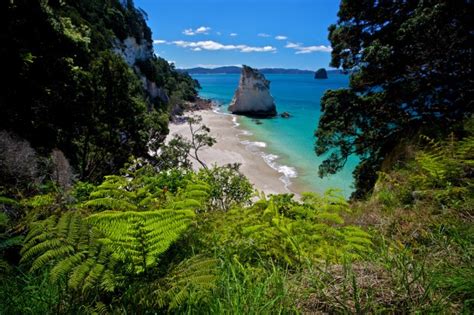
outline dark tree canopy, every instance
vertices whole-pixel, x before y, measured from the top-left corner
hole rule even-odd
[[[415,0],[399,1],[341,0],[337,24],[329,26],[329,39],[333,48],[331,66],[352,71],[349,88],[327,91],[321,101],[322,116],[315,134],[317,138],[315,148],[316,154],[329,156],[319,167],[320,176],[335,173],[342,168],[350,155],[355,154],[361,158],[361,162],[354,172],[356,183],[355,197],[361,197],[372,188],[382,161],[398,143],[421,132],[437,130],[447,131],[473,112],[473,77],[472,73],[473,51],[473,2],[468,0],[423,1]]]
[[[168,131],[167,127],[170,103],[193,99],[196,95],[197,83],[187,74],[178,73],[166,60],[153,56],[135,63],[146,78],[155,83],[166,95],[162,98],[156,97],[152,99],[145,89],[139,75],[119,56],[113,52],[113,44],[128,37],[134,37],[138,43],[146,43],[151,47],[152,37],[143,12],[133,6],[133,1],[57,0],[44,1],[36,0],[1,1],[0,8],[0,82],[0,130],[6,130],[28,141],[38,153],[46,155],[56,148],[64,152],[81,179],[100,180],[103,175],[117,172],[131,156],[148,157],[148,145],[159,146]]]

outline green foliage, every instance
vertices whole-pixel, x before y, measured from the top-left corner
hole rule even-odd
[[[201,165],[205,170],[209,167],[199,158],[199,151],[203,148],[212,146],[216,143],[216,139],[210,135],[210,129],[206,126],[202,124],[202,117],[198,115],[188,117],[184,117],[190,132],[190,140],[180,135],[174,135],[168,143],[161,146],[157,152],[157,156],[153,158],[155,166],[160,170],[166,170],[174,168],[178,168],[191,169],[192,165],[191,158]]]
[[[472,266],[463,266],[447,269],[433,275],[435,286],[439,289],[449,293],[448,298],[455,298],[462,301],[462,311],[467,312],[474,307],[474,271]]]
[[[3,278],[3,274],[9,271],[10,267],[7,261],[4,260],[6,250],[12,247],[21,245],[23,237],[21,236],[15,236],[10,234],[9,227],[9,219],[6,213],[0,212],[0,278]],[[0,200],[7,201],[7,198],[1,196]]]
[[[26,238],[22,252],[22,260],[31,262],[31,272],[50,266],[51,270],[50,277],[52,282],[66,281],[69,288],[76,290],[81,289],[85,291],[96,287],[106,291],[114,291],[116,283],[116,276],[113,271],[117,262],[110,248],[101,244],[97,230],[88,225],[78,212],[67,212],[59,218],[52,216],[45,220],[36,222],[32,227]]]
[[[329,26],[329,39],[333,48],[331,66],[351,71],[350,84],[348,89],[330,90],[325,93],[321,101],[322,114],[316,133],[316,154],[326,156],[326,160],[320,165],[319,172],[322,176],[340,171],[351,154],[357,154],[362,160],[355,171],[356,189],[355,197],[362,197],[372,189],[382,162],[396,146],[420,133],[440,134],[455,129],[458,123],[473,113],[471,98],[472,84],[472,67],[464,66],[464,60],[471,60],[473,56],[471,45],[472,24],[470,20],[473,12],[472,3],[464,1],[408,1],[400,2],[343,0],[340,5],[337,24]]]
[[[470,133],[461,140],[456,140],[452,133],[446,140],[437,141],[425,136],[421,137],[426,143],[423,149],[417,151],[413,160],[407,163],[404,168],[392,174],[380,173],[375,196],[379,199],[383,199],[388,207],[398,205],[408,204],[418,201],[433,199],[439,207],[452,207],[460,209],[469,201],[474,192],[474,187],[471,176],[474,169],[474,138]]]
[[[135,8],[132,1],[61,1],[18,0],[1,3],[1,17],[4,22],[0,36],[4,41],[0,53],[3,81],[7,83],[1,86],[0,126],[27,141],[38,152],[43,154],[57,148],[64,153],[81,180],[98,181],[106,174],[116,174],[131,155],[147,158],[149,146],[156,148],[161,144],[168,130],[167,125],[171,107],[168,103],[169,95],[177,102],[183,99],[192,100],[196,95],[197,83],[186,74],[179,73],[163,59],[152,56],[152,43],[151,32],[146,23],[143,11]],[[128,37],[132,37],[141,45],[147,46],[150,50],[150,57],[135,64],[141,72],[136,71],[114,52],[113,48]],[[36,161],[16,167],[1,168],[8,173],[12,171],[22,172],[16,181],[22,183],[36,171]],[[160,95],[151,97],[139,78],[139,74],[146,77],[149,82],[154,82]],[[26,146],[21,155],[30,154]],[[4,159],[0,153],[0,165]]]
[[[175,267],[167,274],[165,278],[161,279],[152,294],[155,296],[155,302],[158,306],[163,307],[168,306],[168,310],[188,308],[208,300],[211,294],[211,290],[215,288],[215,284],[217,277],[217,266],[218,260],[199,256],[194,256],[183,261]]]
[[[197,178],[210,185],[210,209],[216,210],[227,211],[233,207],[248,205],[251,203],[251,198],[253,194],[253,187],[245,176],[240,173],[239,169],[240,165],[237,164],[220,167],[214,166],[210,169],[201,169],[197,175]]]
[[[195,212],[188,210],[159,210],[155,211],[105,211],[91,215],[86,220],[103,233],[104,237],[100,242],[110,249],[113,257],[125,264],[125,269],[128,273],[137,274],[145,273],[151,268],[156,267],[159,261],[159,256],[165,252],[181,235],[187,228]]]
[[[136,170],[126,176],[109,176],[90,193],[90,198],[80,204],[95,210],[93,214],[87,216],[87,212],[76,210],[52,216],[44,220],[36,221],[31,225],[22,250],[22,262],[29,264],[31,273],[49,269],[50,281],[61,286],[65,285],[73,292],[78,292],[87,299],[88,303],[84,307],[98,307],[100,297],[110,292],[116,293],[125,290],[124,294],[128,294],[128,285],[135,286],[134,282],[145,278],[151,289],[157,282],[161,289],[151,295],[156,298],[154,304],[149,299],[139,295],[135,300],[143,298],[143,305],[175,308],[183,304],[185,296],[198,302],[212,286],[214,260],[195,258],[180,264],[163,279],[163,275],[171,261],[165,256],[172,245],[182,236],[194,219],[196,213],[208,200],[208,188],[205,183],[189,181],[175,196],[169,196],[168,209],[157,208],[154,194],[163,190],[156,186],[151,171],[145,168]]]
[[[150,61],[140,61],[137,63],[143,73],[153,81],[157,83],[158,86],[162,86],[170,99],[169,108],[177,105],[179,106],[182,101],[194,101],[197,96],[197,91],[200,87],[198,82],[192,78],[189,74],[176,71],[174,65],[169,63],[168,61],[160,57],[158,57]]]
[[[269,200],[260,200],[254,206],[247,208],[236,208],[221,217],[217,218],[207,233],[209,233],[210,241],[214,241],[218,249],[226,251],[236,255],[244,261],[253,261],[264,258],[295,266],[307,260],[314,262],[321,261],[339,261],[344,258],[359,259],[371,250],[372,244],[370,234],[355,226],[344,226],[343,213],[349,210],[348,205],[342,196],[332,191],[328,191],[324,197],[316,194],[306,194],[302,203],[293,201],[290,195],[271,196]]]
[[[147,167],[144,167],[123,176],[115,175],[106,176],[104,181],[91,192],[88,200],[84,201],[81,205],[96,211],[110,210],[117,211],[152,211],[158,208],[189,209],[197,210],[202,209],[207,201],[209,188],[207,184],[199,181],[192,180],[191,174],[186,171],[176,169],[167,171],[160,173],[155,173]]]
[[[26,314],[30,315],[59,313],[61,309],[59,306],[61,302],[60,297],[60,290],[57,285],[53,284],[49,281],[49,276],[47,272],[43,272],[38,275],[29,273],[19,268],[15,268],[13,272],[2,275],[0,283],[0,293],[3,297],[0,301],[0,314]]]
[[[171,169],[175,169],[179,168],[184,169],[192,169],[192,163],[189,158],[189,155],[191,147],[191,143],[182,136],[180,135],[175,135],[165,144],[159,147],[159,153],[154,159],[154,163],[159,170],[165,171]]]
[[[196,312],[215,314],[291,314],[297,313],[294,301],[288,291],[287,285],[289,276],[288,271],[270,263],[269,267],[262,263],[255,266],[240,263],[235,257],[224,259],[221,266],[216,288],[213,293],[212,298],[208,301],[207,305],[202,305]]]

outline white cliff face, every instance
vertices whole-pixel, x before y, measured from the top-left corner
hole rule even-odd
[[[141,41],[139,44],[134,37],[128,37],[122,42],[117,40],[114,45],[114,52],[122,56],[129,65],[133,66],[137,60],[145,60],[153,57],[153,49],[151,45],[145,41]]]
[[[236,91],[233,99],[228,109],[233,113],[251,116],[276,116],[276,108],[274,100],[269,91],[270,83],[261,73],[256,70],[244,65],[242,69],[239,85]]]
[[[163,102],[168,102],[169,98],[164,90],[156,85],[156,83],[150,80],[143,75],[138,67],[139,66],[135,66],[136,62],[138,61],[150,59],[153,57],[153,49],[152,44],[148,42],[143,40],[138,44],[135,37],[128,37],[123,41],[115,40],[113,51],[119,55],[122,56],[129,66],[132,67],[139,76],[142,82],[144,88],[148,93],[152,99],[159,97]]]

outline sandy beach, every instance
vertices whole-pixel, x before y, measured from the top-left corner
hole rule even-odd
[[[215,165],[222,166],[231,163],[241,163],[241,172],[247,177],[257,190],[262,191],[266,194],[286,193],[291,192],[280,179],[281,174],[267,164],[264,160],[260,151],[249,147],[242,143],[246,140],[244,131],[238,128],[234,122],[235,116],[217,113],[211,110],[201,110],[185,114],[190,115],[200,115],[203,119],[203,124],[210,128],[210,133],[218,142],[209,148],[204,148],[199,151],[199,156],[208,166]],[[170,123],[169,128],[170,130],[169,137],[178,134],[189,139],[190,135],[189,127],[186,123],[180,124]],[[196,169],[200,166],[199,163],[193,161],[193,167]]]

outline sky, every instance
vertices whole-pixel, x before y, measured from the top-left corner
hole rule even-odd
[[[153,34],[155,54],[175,63],[177,68],[206,67],[212,68],[220,66],[245,64],[256,68],[293,68],[313,70],[323,67],[329,68],[331,46],[327,38],[329,25],[337,22],[338,0],[135,0],[135,5],[145,11],[148,16],[148,22]]]

